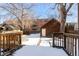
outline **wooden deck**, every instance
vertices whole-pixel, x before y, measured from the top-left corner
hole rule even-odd
[[[79,56],[79,35],[77,34],[63,33],[52,33],[52,48],[56,47],[54,48],[60,48],[64,50],[68,55],[73,56]],[[10,32],[11,33],[6,32],[4,33],[0,33],[0,55],[7,55],[9,53],[13,53],[11,51],[21,46],[21,38],[22,32],[12,32],[14,33]],[[28,51],[27,49],[29,48],[25,49]],[[25,52],[24,49],[23,52]],[[40,36],[39,38],[41,38]],[[42,50],[42,49],[41,48],[41,50]],[[53,49],[52,50],[53,52]]]

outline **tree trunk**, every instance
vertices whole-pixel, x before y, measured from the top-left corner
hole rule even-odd
[[[65,32],[65,25],[66,19],[67,13],[66,15],[66,10],[65,6],[61,4],[60,7],[60,18],[61,16],[60,21],[61,25],[60,30],[60,32]]]
[[[61,23],[60,32],[65,32],[65,28],[66,16],[67,15],[63,15],[65,18],[63,18],[61,19]]]

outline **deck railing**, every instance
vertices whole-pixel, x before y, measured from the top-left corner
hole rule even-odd
[[[52,37],[53,35],[53,44],[52,42],[53,46],[54,47],[63,48],[65,52],[69,55],[74,56],[78,56],[79,54],[79,35],[77,34],[64,33],[53,33]]]
[[[21,39],[22,31],[6,31],[8,32],[0,33],[0,55],[8,55],[12,53],[14,49],[15,49],[21,46]]]

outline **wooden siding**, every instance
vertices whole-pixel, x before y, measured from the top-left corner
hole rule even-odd
[[[59,32],[60,30],[60,24],[57,20],[53,19],[51,20],[41,27],[40,32],[41,30],[41,37],[42,35],[42,28],[45,28],[46,30],[46,36],[49,36],[47,37],[51,36],[51,33],[55,32]]]

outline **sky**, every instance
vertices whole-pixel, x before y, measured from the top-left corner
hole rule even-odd
[[[53,16],[51,17],[55,17],[58,13],[57,9],[54,10],[50,9],[54,7],[54,4],[36,4],[36,6],[32,8],[37,16],[41,16],[38,18],[47,18]],[[71,15],[73,16],[67,16],[67,22],[77,22],[77,4],[74,4],[70,10],[69,13],[73,14]]]
[[[46,3],[38,3],[34,4],[34,5],[31,9],[36,17],[40,18],[41,19],[52,17],[52,18],[57,16],[58,14],[58,13],[57,9],[50,9],[54,7],[54,6],[53,2],[52,4]],[[72,13],[72,16],[67,16],[67,22],[77,22],[77,4],[74,4],[70,10],[69,13]],[[7,13],[4,9],[4,11],[0,9],[0,16],[3,15],[5,15]],[[3,17],[0,17],[0,23],[4,22],[3,21]]]
[[[34,10],[36,16],[38,16],[40,18],[48,18],[48,15],[47,15],[49,11],[50,7],[52,7],[52,4],[40,3],[39,4],[35,4],[35,6],[31,9]]]

